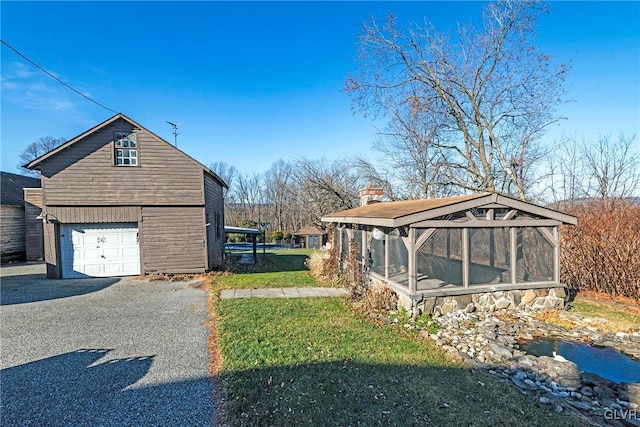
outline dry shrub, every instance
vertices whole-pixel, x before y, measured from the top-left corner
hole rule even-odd
[[[326,251],[315,251],[306,259],[305,264],[310,271],[311,276],[315,278],[320,284],[325,284],[331,281],[330,277],[325,276],[326,267],[325,266],[329,258],[329,253]]]
[[[358,248],[354,239],[350,239],[346,258],[341,262],[336,230],[333,225],[329,230],[329,250],[325,252],[315,252],[307,259],[306,264],[310,271],[310,273],[321,285],[328,286],[343,286],[347,291],[350,299],[360,299],[363,295],[367,287],[367,283],[362,271],[362,266],[358,256]]]
[[[332,278],[332,279],[337,278],[340,274],[340,256],[338,246],[336,243],[337,231],[335,225],[331,224],[328,229],[328,257],[323,265],[322,275],[325,277]]]
[[[337,246],[335,242],[336,231],[335,226],[331,225],[328,231],[329,235],[328,241],[329,251],[319,251],[313,252],[309,258],[304,262],[310,271],[310,274],[316,279],[319,284],[326,286],[341,286],[343,279],[340,270],[339,255]]]
[[[566,211],[578,217],[578,226],[564,226],[562,230],[561,275],[564,282],[574,291],[586,291],[603,292],[613,297],[625,296],[638,300],[640,296],[640,206],[634,206],[627,202],[618,200],[610,200],[603,202],[597,202],[576,206]]]
[[[342,286],[343,282],[342,276],[334,273],[327,269],[326,266],[330,258],[329,252],[325,251],[317,251],[319,252],[314,252],[309,256],[305,262],[305,265],[309,268],[311,276],[315,278],[318,283],[323,286],[336,287]]]
[[[349,249],[347,259],[343,267],[343,275],[345,288],[347,291],[350,299],[360,299],[364,294],[367,288],[365,280],[362,273],[361,263],[358,259],[358,248],[354,239],[349,240]]]
[[[398,296],[392,289],[382,286],[376,286],[370,287],[364,292],[363,298],[365,306],[370,310],[378,310],[389,311],[397,308]]]

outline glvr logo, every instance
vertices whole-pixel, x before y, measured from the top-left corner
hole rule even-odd
[[[605,420],[628,420],[637,419],[637,409],[622,409],[611,409],[605,410],[604,415]]]

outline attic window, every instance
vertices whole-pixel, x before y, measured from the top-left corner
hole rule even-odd
[[[138,166],[137,145],[137,141],[136,134],[132,132],[131,133],[125,132],[115,132],[114,138],[115,162],[116,166]]]

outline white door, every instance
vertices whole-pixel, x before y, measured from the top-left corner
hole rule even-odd
[[[140,263],[137,224],[119,223],[112,224],[62,224],[61,231],[62,277],[68,278],[140,275]]]

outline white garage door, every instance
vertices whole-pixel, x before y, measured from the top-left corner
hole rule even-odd
[[[140,263],[137,224],[114,223],[112,224],[62,224],[61,230],[62,274],[63,278],[96,277],[102,277],[136,275],[140,274]]]

